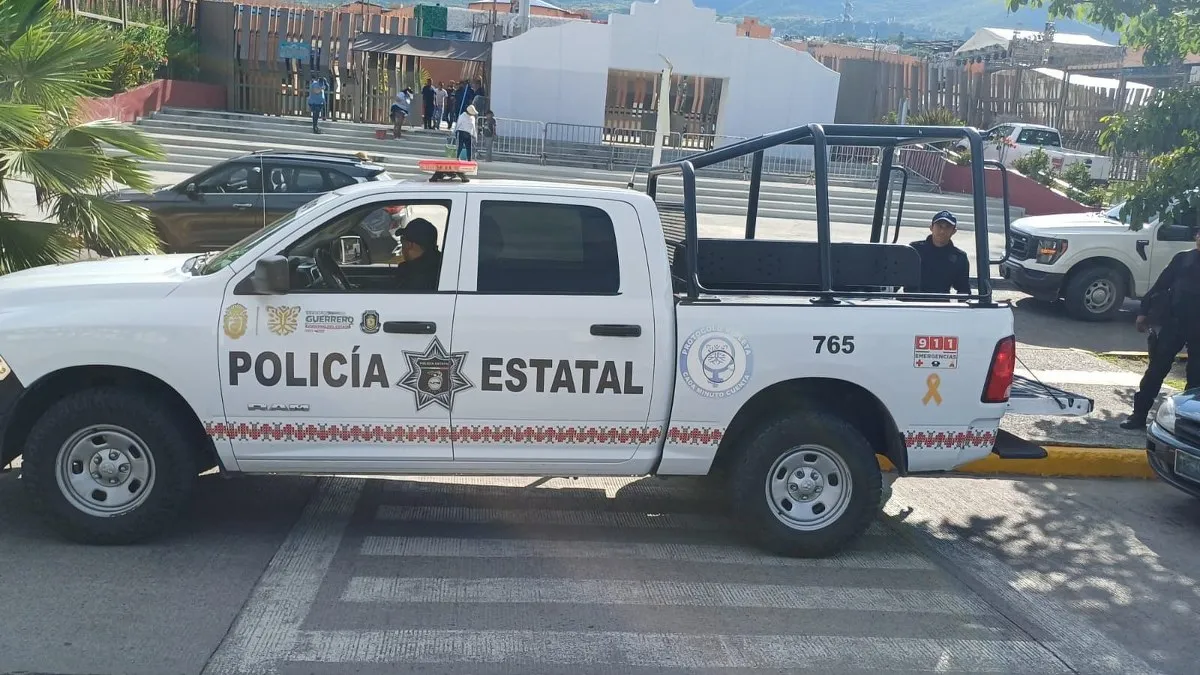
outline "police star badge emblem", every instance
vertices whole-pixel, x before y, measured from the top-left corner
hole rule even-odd
[[[363,312],[359,326],[361,331],[366,334],[376,334],[380,329],[380,321],[379,312],[372,310],[367,310]]]
[[[435,403],[448,411],[452,410],[455,394],[473,388],[473,383],[462,373],[467,352],[448,353],[436,336],[424,351],[403,351],[409,369],[407,373],[396,385],[414,393],[417,411]]]

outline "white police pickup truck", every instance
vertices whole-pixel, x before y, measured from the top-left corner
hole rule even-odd
[[[1021,290],[1037,298],[1053,302],[1062,299],[1069,316],[1084,321],[1108,321],[1117,317],[1126,298],[1140,299],[1152,286],[1176,254],[1194,248],[1197,229],[1197,212],[1176,204],[1163,214],[1153,217],[1138,230],[1131,229],[1129,218],[1121,218],[1122,204],[1091,213],[1063,214],[1024,217],[1012,223],[1006,260],[1000,265],[1001,274]]]
[[[199,473],[216,465],[223,473],[589,475],[720,475],[747,532],[767,549],[787,555],[820,556],[836,551],[861,534],[880,508],[882,455],[903,475],[944,472],[996,452],[998,425],[1006,411],[1087,414],[1092,401],[1069,394],[1015,389],[1012,309],[993,302],[984,264],[977,295],[956,297],[885,292],[920,279],[915,249],[886,243],[831,244],[827,200],[823,190],[819,242],[699,238],[695,222],[694,169],[780,142],[776,134],[652,169],[650,194],[664,175],[682,172],[687,196],[682,206],[657,204],[651,196],[630,190],[520,182],[384,182],[354,185],[326,194],[220,254],[127,257],[38,268],[0,277],[0,466],[19,457],[27,492],[58,530],[74,540],[96,543],[132,542],[162,531],[188,502]],[[405,204],[437,226],[442,259],[436,292],[397,292],[394,266],[337,260],[359,218],[391,204]],[[915,134],[923,127],[888,127],[881,134]],[[811,141],[813,129],[801,127],[786,138]]]

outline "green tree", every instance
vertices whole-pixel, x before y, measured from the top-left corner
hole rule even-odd
[[[83,23],[57,11],[55,0],[3,0],[0,4],[0,274],[60,261],[83,247],[122,255],[157,251],[159,243],[147,211],[138,207],[106,201],[101,195],[118,184],[144,190],[150,188],[150,176],[138,165],[138,158],[163,158],[161,149],[136,129],[107,120],[80,124],[76,120],[80,98],[105,94],[122,47],[117,34],[97,23]],[[10,212],[9,188],[14,181],[33,184],[39,204],[48,212],[51,222],[31,221]],[[109,154],[108,148],[123,154]]]
[[[1129,197],[1122,211],[1137,229],[1155,214],[1164,212],[1175,199],[1200,208],[1200,195],[1197,191],[1197,178],[1200,174],[1200,86],[1180,89],[1157,90],[1146,106],[1105,117],[1106,128],[1100,139],[1102,148],[1113,153],[1138,152],[1150,156],[1150,169],[1146,176],[1128,189]],[[1200,0],[1007,0],[1010,10],[1015,11],[1023,6],[1041,7],[1048,5],[1050,16],[1083,19],[1121,33],[1126,45],[1145,48],[1143,60],[1146,65],[1178,65],[1187,54],[1200,52]]]

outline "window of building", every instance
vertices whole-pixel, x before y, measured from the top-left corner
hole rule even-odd
[[[554,294],[616,294],[620,287],[620,270],[613,222],[604,210],[591,206],[529,202],[485,201],[480,206],[478,289],[481,293]]]

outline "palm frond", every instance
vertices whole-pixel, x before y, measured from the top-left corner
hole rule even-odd
[[[147,210],[135,205],[111,202],[95,195],[71,194],[58,196],[51,211],[62,228],[78,239],[87,248],[116,255],[124,255],[160,252],[160,241]]]
[[[23,220],[11,213],[0,213],[0,275],[23,269],[60,262],[70,257],[75,249],[68,233],[56,223]]]
[[[139,159],[131,155],[111,155],[106,158],[106,162],[109,168],[109,174],[106,185],[115,188],[123,186],[144,192],[150,191],[156,184],[141,163]]]
[[[39,134],[41,118],[41,109],[35,106],[0,103],[0,143],[7,145],[34,145]]]
[[[0,6],[0,45],[6,45],[14,43],[19,37],[29,31],[31,27],[48,20],[52,17],[57,4],[54,0],[5,0]]]
[[[120,46],[112,32],[100,26],[75,22],[69,30],[56,27],[49,22],[42,22],[29,28],[14,41],[0,49],[0,93],[0,98],[11,102],[32,104],[51,109],[72,108],[78,98],[96,95],[103,91],[106,73],[119,54]]]
[[[0,147],[0,171],[25,177],[34,184],[52,192],[68,194],[84,191],[96,191],[102,189],[111,173],[108,158],[88,150],[51,148],[43,149],[12,149]]]
[[[132,154],[140,158],[158,160],[165,158],[165,153],[158,143],[146,135],[138,128],[107,120],[100,120],[70,127],[60,134],[52,145],[65,148],[86,148],[101,150],[106,145]]]

